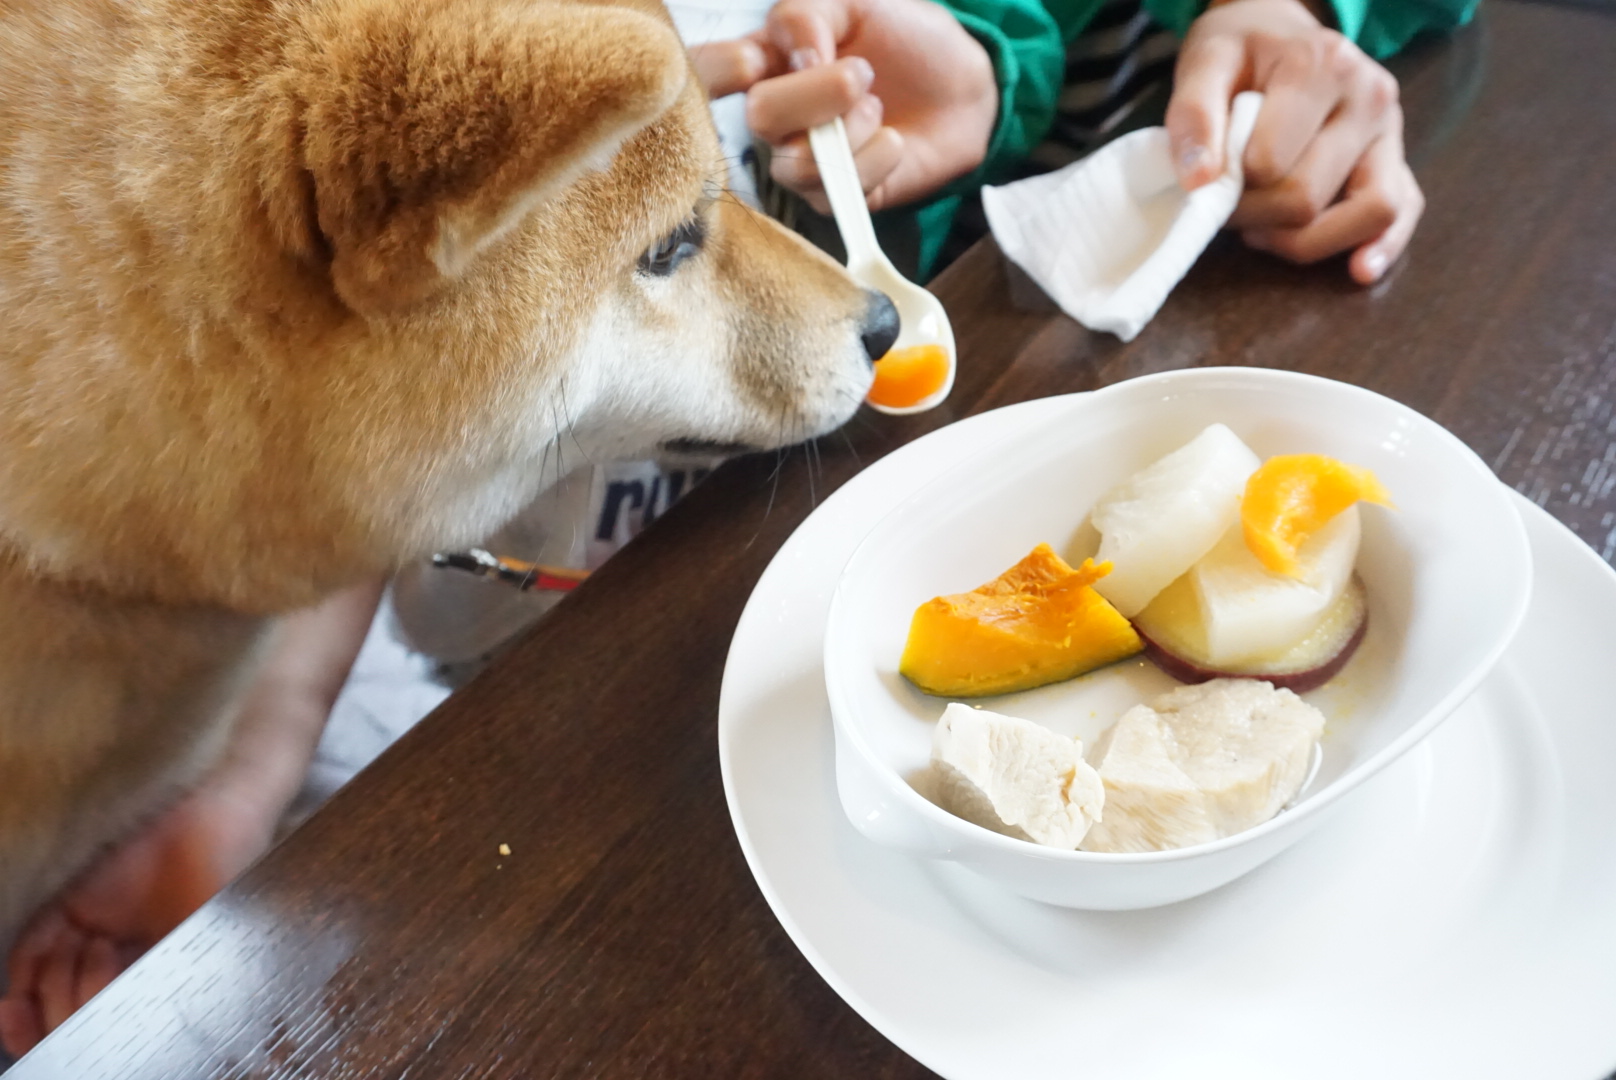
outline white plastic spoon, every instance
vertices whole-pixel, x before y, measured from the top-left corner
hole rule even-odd
[[[809,130],[809,142],[823,180],[824,187],[847,252],[847,268],[851,276],[865,286],[887,294],[900,317],[900,331],[889,356],[902,349],[928,345],[940,345],[946,356],[946,376],[940,388],[913,404],[898,406],[870,403],[871,407],[890,414],[903,415],[930,410],[947,398],[955,381],[956,347],[950,323],[940,302],[929,291],[905,279],[893,266],[879,246],[842,120],[837,119]]]

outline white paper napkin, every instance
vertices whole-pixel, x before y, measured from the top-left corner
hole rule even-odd
[[[1109,331],[1125,341],[1133,340],[1232,214],[1244,187],[1241,160],[1262,100],[1261,93],[1244,92],[1234,98],[1226,143],[1225,173],[1189,194],[1178,186],[1166,129],[1158,126],[1130,133],[1065,169],[981,192],[990,228],[1004,253],[1023,268],[1069,315],[1091,329]]]

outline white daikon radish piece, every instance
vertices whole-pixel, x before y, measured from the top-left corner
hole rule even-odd
[[[1103,538],[1095,562],[1111,561],[1113,571],[1093,587],[1127,618],[1139,613],[1153,597],[1208,553],[1237,521],[1240,502],[1247,479],[1262,462],[1226,425],[1212,424],[1190,442],[1133,475],[1105,495],[1092,510],[1091,521]]]
[[[1343,595],[1332,605],[1309,635],[1282,652],[1237,664],[1215,665],[1206,656],[1206,635],[1190,575],[1183,576],[1162,592],[1133,622],[1146,644],[1145,655],[1167,674],[1184,683],[1200,683],[1211,679],[1230,677],[1255,678],[1302,695],[1327,683],[1349,663],[1367,632],[1367,599],[1361,581],[1354,575]]]
[[[1195,565],[1189,575],[1199,608],[1205,635],[1205,661],[1217,668],[1236,666],[1285,651],[1309,635],[1344,593],[1351,578],[1361,536],[1360,516],[1356,505],[1338,514],[1299,548],[1300,579],[1272,573],[1251,553],[1238,526],[1233,527],[1205,558]]]

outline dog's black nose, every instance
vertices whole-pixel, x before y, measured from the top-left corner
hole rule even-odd
[[[870,363],[882,358],[891,348],[899,333],[900,323],[898,312],[889,298],[883,293],[872,290],[866,290],[868,298],[861,334],[861,340]]]

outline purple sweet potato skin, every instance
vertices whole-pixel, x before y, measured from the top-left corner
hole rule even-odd
[[[1319,688],[1340,672],[1353,656],[1364,639],[1369,620],[1366,608],[1364,617],[1349,640],[1329,661],[1315,668],[1291,673],[1231,672],[1207,669],[1164,648],[1141,629],[1136,628],[1145,644],[1144,655],[1170,676],[1184,683],[1196,684],[1219,678],[1247,678],[1265,681],[1280,689],[1288,689],[1300,695]]]

